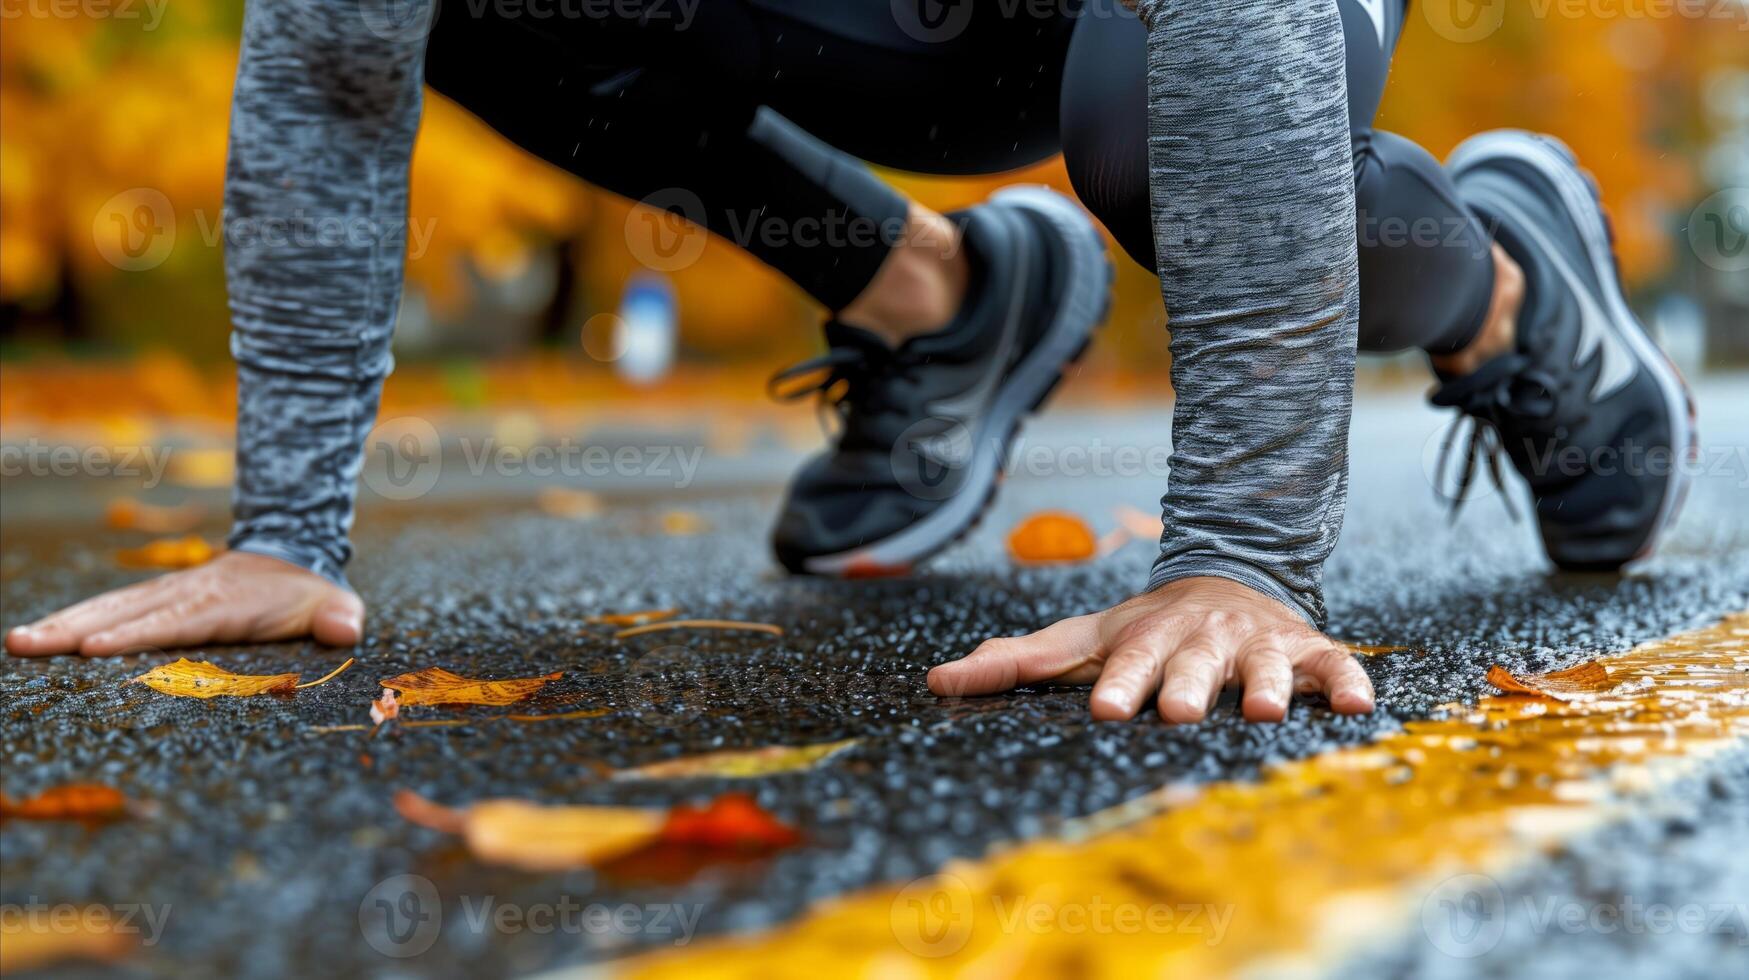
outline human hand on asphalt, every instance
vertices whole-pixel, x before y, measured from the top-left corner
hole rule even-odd
[[[312,572],[275,558],[243,552],[227,552],[207,563],[99,595],[7,633],[4,643],[8,652],[21,657],[70,653],[95,656],[214,643],[225,644],[275,641],[310,636],[325,644],[346,647],[361,639],[364,605],[357,595]]]
[[[1194,723],[1203,719],[1225,686],[1243,686],[1242,714],[1249,721],[1279,721],[1285,717],[1291,694],[1323,691],[1338,714],[1362,714],[1374,709],[1374,692],[1369,678],[1347,649],[1307,625],[1299,615],[1277,601],[1236,582],[1214,576],[1177,580],[1104,611],[1064,620],[1025,637],[988,639],[965,658],[935,667],[928,675],[929,688],[938,696],[968,696],[996,693],[1032,683],[1093,684],[1090,709],[1097,720],[1130,720],[1152,697],[1162,718],[1171,723]]]

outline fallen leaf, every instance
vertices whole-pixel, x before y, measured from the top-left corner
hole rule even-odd
[[[106,522],[110,528],[121,530],[135,530],[155,534],[173,535],[186,533],[198,525],[204,516],[204,509],[194,504],[185,504],[173,507],[157,506],[140,502],[131,498],[118,498],[110,501],[106,508]]]
[[[121,931],[122,922],[116,909],[101,905],[83,906],[55,906],[48,915],[21,914],[0,916],[0,975],[10,975],[72,961],[112,962],[125,956],[136,947],[135,933]],[[62,913],[63,908],[77,914]]]
[[[839,741],[800,746],[772,746],[748,750],[730,750],[680,758],[612,772],[610,778],[617,780],[645,780],[708,777],[740,779],[753,778],[811,768],[856,744],[857,738]]]
[[[644,625],[621,630],[614,634],[614,639],[623,639],[656,632],[684,629],[742,630],[762,632],[780,636],[785,632],[781,626],[765,623],[709,619],[698,620],[675,620]]]
[[[235,451],[227,448],[212,448],[208,449],[183,449],[173,454],[170,461],[169,480],[178,485],[196,488],[223,488],[231,485],[234,479]]]
[[[1504,692],[1547,697],[1567,701],[1608,692],[1614,687],[1607,670],[1603,665],[1593,661],[1563,670],[1519,678],[1500,665],[1491,666],[1486,678],[1489,683]]]
[[[1410,651],[1410,647],[1395,645],[1373,645],[1352,643],[1347,641],[1337,640],[1339,644],[1356,656],[1374,656],[1391,653]]]
[[[605,509],[602,499],[594,493],[562,487],[548,487],[541,490],[537,496],[537,505],[544,512],[552,516],[575,520],[583,520],[598,517]]]
[[[660,836],[665,842],[721,849],[761,850],[787,847],[797,842],[799,835],[795,829],[780,821],[758,805],[750,796],[740,793],[727,793],[716,798],[704,807],[678,806],[671,810]]]
[[[217,554],[217,550],[208,542],[198,536],[190,535],[178,538],[165,538],[153,541],[137,548],[119,550],[115,552],[115,560],[125,568],[140,569],[183,569],[203,564]]]
[[[422,826],[463,836],[471,853],[481,861],[535,871],[565,870],[603,863],[655,845],[670,844],[707,850],[762,851],[791,845],[800,839],[797,832],[762,809],[745,794],[724,794],[703,807],[679,806],[669,811],[636,807],[544,805],[513,799],[488,799],[464,808],[449,808],[405,790],[396,793],[395,806],[405,819]]]
[[[671,609],[649,610],[611,614],[599,614],[586,617],[585,622],[594,625],[635,626],[671,618],[679,614],[679,609]]]
[[[508,714],[503,716],[504,720],[520,723],[536,723],[549,721],[583,719],[601,717],[612,713],[612,709],[604,708],[584,709],[569,712],[549,714]]]
[[[562,671],[534,678],[498,680],[473,679],[459,676],[441,668],[427,668],[380,681],[382,686],[399,691],[401,705],[446,704],[506,705],[525,699],[550,681],[562,677]]]
[[[118,790],[102,784],[65,784],[18,801],[0,793],[0,819],[105,821],[125,817],[128,807],[127,798]]]
[[[1093,531],[1083,519],[1069,512],[1048,511],[1029,516],[1012,530],[1007,541],[1009,552],[1016,561],[1033,563],[1082,561],[1094,557],[1098,551],[1098,541]]]
[[[246,675],[230,673],[208,662],[193,662],[183,658],[171,663],[154,668],[126,683],[140,683],[169,695],[204,699],[220,696],[244,697],[265,694],[290,694],[295,690],[301,676],[295,672],[272,675]]]
[[[691,511],[672,509],[664,512],[660,518],[660,526],[663,533],[670,536],[689,536],[704,533],[711,529],[708,520]]]
[[[379,726],[392,719],[398,718],[400,705],[394,690],[384,687],[380,699],[372,702],[369,713],[373,722]]]

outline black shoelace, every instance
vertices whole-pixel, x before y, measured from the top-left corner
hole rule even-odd
[[[1434,492],[1449,505],[1450,519],[1455,522],[1481,465],[1485,463],[1491,482],[1499,490],[1511,518],[1516,522],[1520,517],[1504,482],[1499,459],[1504,451],[1504,431],[1530,431],[1534,437],[1551,433],[1556,425],[1557,383],[1545,370],[1533,366],[1530,356],[1511,352],[1486,368],[1487,378],[1463,378],[1446,385],[1433,395],[1433,404],[1459,408],[1460,414],[1446,431],[1435,466]],[[1454,492],[1445,490],[1451,457],[1461,431],[1467,423],[1469,430],[1463,466]]]
[[[799,362],[772,375],[767,384],[768,394],[777,401],[792,402],[816,395],[823,428],[832,436],[832,428],[824,422],[828,414],[838,416],[841,435],[852,414],[875,414],[890,409],[904,409],[889,397],[890,386],[878,383],[920,363],[899,352],[860,346],[835,346],[823,355]]]

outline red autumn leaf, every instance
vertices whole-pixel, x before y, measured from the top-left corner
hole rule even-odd
[[[763,809],[748,794],[728,793],[716,798],[703,807],[680,805],[671,810],[661,833],[661,840],[671,843],[721,849],[775,849],[790,846],[799,840],[798,832]]]
[[[0,819],[105,821],[126,815],[128,800],[119,790],[98,784],[69,784],[47,790],[34,796],[16,801],[0,793]]]

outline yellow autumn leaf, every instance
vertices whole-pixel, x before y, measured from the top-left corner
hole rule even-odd
[[[546,806],[513,799],[488,799],[464,808],[443,807],[407,790],[396,794],[395,805],[404,818],[432,829],[463,835],[472,854],[482,861],[533,871],[561,870],[587,866],[634,851],[657,839],[669,819],[663,810],[605,806]]]
[[[426,704],[470,704],[502,706],[521,701],[534,693],[547,683],[562,676],[562,671],[534,678],[498,680],[465,678],[441,668],[427,668],[380,681],[382,686],[400,692],[399,703],[402,707]]]
[[[271,675],[247,675],[231,673],[208,662],[193,662],[185,658],[154,668],[128,682],[140,683],[166,694],[204,699],[221,696],[245,697],[269,693],[288,694],[295,690],[301,676],[295,672]]]
[[[175,662],[154,668],[126,683],[142,683],[165,694],[203,699],[220,696],[252,696],[266,693],[289,694],[295,690],[324,684],[352,666],[355,661],[351,658],[320,679],[307,683],[299,683],[301,675],[295,672],[270,675],[247,675],[231,673],[208,662],[193,662],[183,658]]]
[[[614,772],[610,778],[617,780],[643,780],[703,777],[749,779],[811,768],[856,744],[857,738],[800,746],[771,746],[747,750],[730,750],[679,758]]]
[[[137,939],[130,931],[123,929],[117,913],[107,906],[92,905],[77,909],[77,915],[64,922],[58,914],[52,922],[28,915],[11,915],[0,917],[0,976],[76,961],[111,963],[124,957],[137,946]]]
[[[218,551],[210,543],[198,536],[190,536],[155,540],[137,548],[119,550],[114,554],[117,561],[122,567],[137,569],[182,569],[202,564],[211,559]]]

